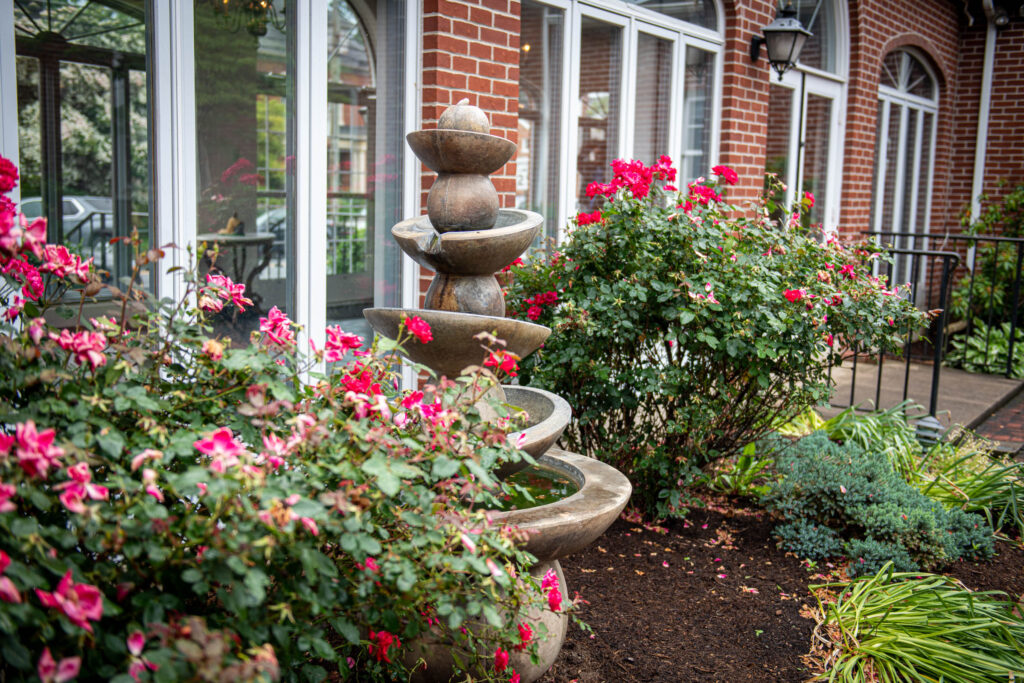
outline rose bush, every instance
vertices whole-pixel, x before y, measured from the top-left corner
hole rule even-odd
[[[496,503],[492,468],[521,455],[505,439],[512,419],[485,424],[472,406],[495,378],[483,369],[474,375],[412,391],[398,391],[392,343],[366,350],[362,340],[335,327],[327,329],[326,346],[308,357],[297,350],[300,330],[277,308],[268,313],[244,349],[212,336],[208,316],[226,308],[251,306],[243,287],[214,272],[201,281],[191,273],[183,301],[156,301],[132,279],[119,288],[102,284],[93,264],[45,241],[45,224],[19,222],[6,196],[0,207],[3,318],[0,342],[0,677],[6,680],[325,680],[329,670],[364,680],[393,680],[415,664],[406,643],[429,628],[433,638],[481,653],[477,666],[498,681],[518,678],[498,653],[535,648],[539,637],[519,617],[532,605],[551,604],[552,587],[537,585],[524,570],[532,559],[516,549],[514,532],[491,524],[482,509]],[[113,315],[82,320],[86,302],[107,302]],[[135,237],[136,273],[161,257],[160,249],[141,252]],[[429,344],[429,325],[410,319],[408,333]],[[17,172],[0,162],[0,187],[11,190]],[[331,373],[317,375],[318,361],[333,365]]]
[[[587,195],[606,198],[598,211],[578,215],[566,242],[548,259],[534,259],[512,267],[508,293],[510,314],[555,328],[542,351],[522,363],[523,381],[560,393],[574,406],[574,417],[566,436],[571,447],[606,460],[626,472],[634,483],[634,500],[663,515],[681,510],[680,488],[694,468],[736,453],[776,425],[829,398],[828,363],[840,364],[843,347],[898,349],[908,327],[920,324],[924,317],[904,298],[905,288],[874,277],[871,263],[882,256],[870,248],[846,244],[802,227],[801,215],[814,201],[809,194],[790,212],[779,206],[773,189],[747,212],[728,204],[722,195],[737,178],[733,170],[716,166],[717,182],[695,181],[681,192],[672,185],[676,172],[665,156],[653,166],[616,160],[612,182],[591,184]]]

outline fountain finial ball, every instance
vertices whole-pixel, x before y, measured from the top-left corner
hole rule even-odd
[[[448,107],[441,115],[438,121],[438,130],[458,130],[490,134],[490,123],[488,117],[482,109],[469,104],[468,98],[464,98],[454,105]]]

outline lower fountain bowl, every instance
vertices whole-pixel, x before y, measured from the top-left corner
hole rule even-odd
[[[506,403],[517,408],[523,409],[528,415],[527,428],[509,435],[510,442],[519,444],[519,448],[527,453],[535,459],[539,458],[551,448],[564,431],[572,416],[570,405],[562,398],[550,392],[536,388],[511,385],[502,385]],[[498,468],[496,475],[501,480],[528,466],[525,461],[507,463]]]
[[[495,512],[491,514],[493,521],[524,530],[529,536],[524,548],[542,562],[554,560],[579,551],[591,544],[610,526],[628,502],[632,489],[630,482],[620,471],[598,460],[559,449],[552,449],[538,459],[538,466],[554,470],[574,481],[580,487],[577,492],[559,501],[527,509]]]
[[[538,467],[551,469],[572,479],[579,487],[579,491],[559,501],[528,509],[491,512],[493,522],[520,528],[528,533],[525,549],[537,557],[538,561],[529,571],[538,580],[549,570],[555,571],[564,600],[571,596],[558,558],[580,551],[601,536],[624,508],[631,493],[631,485],[624,475],[605,463],[560,449],[554,449],[538,458]],[[563,612],[554,612],[545,607],[526,614],[526,620],[537,633],[542,622],[548,635],[540,644],[538,663],[533,663],[525,653],[511,651],[509,666],[520,674],[522,683],[532,683],[542,677],[556,660],[565,637],[569,617]],[[412,641],[404,655],[407,666],[419,665],[411,680],[415,683],[438,683],[451,681],[455,670],[453,653],[435,637],[429,634]],[[481,623],[468,626],[486,639],[486,626]],[[459,651],[460,657],[464,659],[468,653]]]

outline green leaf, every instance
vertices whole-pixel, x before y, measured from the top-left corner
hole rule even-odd
[[[26,538],[38,532],[38,524],[34,518],[24,518],[20,517],[14,519],[10,525],[10,530],[13,535],[20,538]]]
[[[181,578],[188,583],[195,583],[200,581],[204,578],[202,572],[195,568],[189,568],[182,572]]]
[[[440,455],[432,461],[432,473],[436,478],[445,479],[452,477],[459,471],[460,463],[444,455]]]
[[[376,477],[378,487],[389,497],[394,497],[399,491],[401,484],[401,480],[391,471],[389,462],[379,455],[376,454],[363,464],[361,468],[368,475]]]
[[[4,638],[2,644],[0,644],[0,651],[3,655],[4,660],[8,663],[19,669],[32,669],[31,656],[30,651],[20,643],[10,638]]]
[[[350,644],[358,644],[360,640],[358,628],[345,618],[341,617],[336,617],[330,621],[333,628],[347,640]]]

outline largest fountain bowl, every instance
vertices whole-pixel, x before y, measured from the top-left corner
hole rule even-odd
[[[490,515],[494,522],[517,527],[529,534],[525,549],[542,562],[554,560],[582,550],[598,538],[611,525],[628,502],[632,488],[628,479],[616,469],[598,460],[559,449],[553,449],[538,459],[538,466],[556,471],[573,480],[580,487],[576,493],[559,501],[528,509],[494,512]]]
[[[411,360],[429,367],[438,374],[453,378],[458,377],[464,368],[473,365],[482,365],[487,355],[481,341],[474,337],[481,332],[491,333],[506,343],[505,349],[523,358],[541,346],[550,334],[550,328],[532,323],[502,317],[423,309],[371,308],[363,310],[364,316],[376,333],[391,339],[398,339],[403,317],[415,315],[427,322],[431,329],[433,339],[425,345],[414,339],[405,342],[402,353]]]

